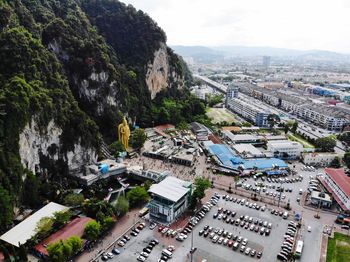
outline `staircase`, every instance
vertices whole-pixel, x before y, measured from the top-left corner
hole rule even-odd
[[[101,147],[101,153],[103,157],[107,159],[111,159],[115,160],[115,159],[114,155],[113,157],[109,150],[108,147],[108,145],[103,141],[102,140]]]

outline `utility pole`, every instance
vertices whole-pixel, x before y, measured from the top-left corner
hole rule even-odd
[[[193,262],[193,251],[192,253],[193,249],[193,231],[195,230],[192,230],[191,233],[191,242],[190,257],[190,261]],[[193,217],[191,217],[190,221],[191,221]]]

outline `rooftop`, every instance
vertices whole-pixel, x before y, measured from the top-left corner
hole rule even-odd
[[[88,217],[81,217],[77,218],[76,218],[66,225],[60,230],[53,234],[49,237],[44,240],[39,244],[35,246],[36,250],[43,254],[48,255],[48,253],[46,247],[50,244],[54,243],[60,240],[65,240],[72,236],[75,236],[82,237],[84,233],[85,225],[89,222],[94,220]]]
[[[167,199],[171,201],[176,202],[179,200],[190,191],[189,185],[190,187],[191,183],[177,178],[172,176],[169,176],[159,183],[155,184],[152,185],[148,191],[149,192]]]
[[[314,198],[323,200],[331,202],[331,198],[328,194],[319,192],[320,191],[312,191],[311,196],[311,198]],[[322,194],[324,194],[324,197],[322,197]]]
[[[350,196],[350,177],[348,177],[343,168],[335,169],[337,168],[325,168],[325,173],[332,178],[332,179],[342,190],[347,196]]]
[[[233,149],[237,151],[240,154],[244,154],[249,155],[249,154],[253,156],[258,156],[263,155],[261,151],[252,145],[250,144],[235,144],[234,146],[233,144]]]
[[[0,237],[0,239],[17,247],[20,245],[24,244],[32,237],[36,234],[36,227],[38,222],[44,217],[52,217],[55,212],[60,212],[68,210],[69,208],[65,206],[52,202],[49,203],[42,208],[20,223],[8,231]]]

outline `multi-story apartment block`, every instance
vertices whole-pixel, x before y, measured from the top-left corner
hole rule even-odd
[[[238,97],[240,98],[227,99],[227,108],[231,110],[246,119],[252,122],[256,125],[260,127],[267,127],[268,125],[268,116],[270,115],[270,111],[262,106],[256,103],[252,103],[252,101],[244,98],[242,97]]]
[[[344,108],[322,103],[315,103],[310,99],[304,97],[300,94],[294,92],[268,89],[255,86],[244,86],[240,86],[240,91],[245,94],[249,95],[266,103],[272,105],[306,120],[329,130],[341,130],[346,125],[350,123],[350,111],[348,111]]]

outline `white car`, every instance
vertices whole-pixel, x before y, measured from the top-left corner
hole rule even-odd
[[[311,226],[308,226],[307,231],[310,232],[311,232]]]

